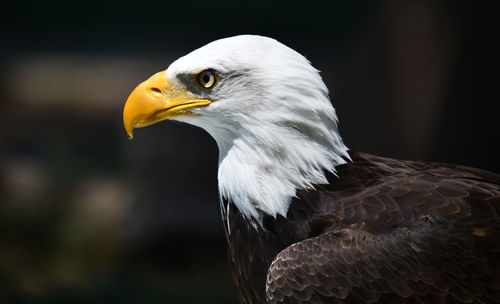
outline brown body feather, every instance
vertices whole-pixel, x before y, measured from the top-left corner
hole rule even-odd
[[[462,166],[396,160],[351,152],[352,162],[337,167],[339,177],[329,174],[329,185],[317,185],[316,190],[298,191],[290,206],[287,217],[266,217],[261,227],[254,229],[232,204],[228,211],[230,230],[228,234],[230,260],[242,303],[248,304],[263,303],[500,303],[500,176],[486,171]]]

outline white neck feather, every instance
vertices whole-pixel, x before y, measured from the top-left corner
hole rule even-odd
[[[313,188],[314,184],[326,184],[325,171],[335,172],[335,166],[345,163],[344,157],[348,157],[347,150],[344,146],[339,150],[324,146],[319,142],[304,140],[303,135],[286,127],[259,127],[258,130],[253,130],[253,136],[242,136],[235,139],[231,147],[220,147],[219,172],[218,170],[219,189],[221,196],[230,200],[246,218],[255,220],[260,223],[264,214],[275,217],[279,214],[285,217],[291,201],[298,189],[304,189]]]
[[[213,136],[219,146],[219,165],[218,178],[220,195],[233,203],[248,220],[262,224],[263,215],[275,216],[279,215],[286,216],[291,200],[296,195],[296,190],[313,188],[314,184],[323,184],[327,182],[325,171],[335,172],[335,167],[349,160],[348,149],[344,144],[338,132],[336,114],[328,99],[326,90],[304,100],[304,95],[286,96],[287,99],[295,98],[299,100],[288,100],[284,103],[272,103],[276,104],[295,104],[295,112],[275,111],[271,114],[261,113],[257,124],[254,116],[240,116],[236,126],[234,120],[218,121],[217,126],[204,124],[204,128]],[[303,108],[297,108],[297,103],[303,104]]]

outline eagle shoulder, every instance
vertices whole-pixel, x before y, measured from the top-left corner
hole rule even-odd
[[[460,303],[491,303],[500,299],[500,252],[497,245],[500,240],[500,223],[498,216],[500,205],[499,175],[472,168],[419,162],[400,161],[356,153],[353,164],[339,167],[339,176],[337,180],[316,190],[298,193],[298,200],[309,202],[317,201],[317,209],[309,218],[309,225],[316,235],[290,245],[277,254],[267,272],[266,295],[269,303],[293,303],[297,302],[316,303],[375,303],[380,302],[405,303],[411,299],[417,302],[434,303],[449,301]]]

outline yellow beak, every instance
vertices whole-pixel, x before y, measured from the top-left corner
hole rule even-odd
[[[154,75],[137,86],[126,101],[123,113],[123,121],[125,129],[131,139],[133,136],[133,129],[138,128],[145,127],[153,124],[173,117],[195,115],[187,109],[195,107],[208,105],[212,101],[204,99],[197,99],[195,95],[191,93],[186,89],[177,87],[166,75],[166,71],[162,71]]]

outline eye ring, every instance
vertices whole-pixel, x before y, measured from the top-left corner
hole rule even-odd
[[[199,86],[204,89],[210,89],[215,86],[218,80],[217,76],[213,70],[204,70],[196,75],[196,81]]]

